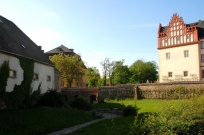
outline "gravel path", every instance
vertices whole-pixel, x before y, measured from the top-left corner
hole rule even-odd
[[[122,116],[121,115],[110,113],[102,113],[103,117],[103,118],[90,121],[83,124],[78,125],[71,127],[63,129],[59,131],[57,131],[46,135],[61,135],[74,132],[75,131],[81,128],[97,122],[105,119],[109,119],[114,118]]]

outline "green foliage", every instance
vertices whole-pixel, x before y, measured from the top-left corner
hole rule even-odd
[[[141,60],[138,60],[136,61],[131,65],[129,69],[131,73],[130,83],[145,83],[148,79],[148,81],[153,82],[157,80],[157,66],[155,62],[154,61],[152,62],[145,62]]]
[[[41,92],[41,82],[38,86],[37,90],[34,90],[34,92],[31,88],[30,92],[29,97],[24,100],[24,106],[27,107],[37,104],[38,103],[34,103],[37,101],[35,101],[38,96],[40,96]]]
[[[124,60],[120,60],[122,61],[116,61],[113,73],[114,73],[113,76],[114,84],[124,84],[128,83],[131,76],[129,75],[131,75],[129,69],[127,65],[122,65],[124,64]]]
[[[136,106],[134,107],[130,105],[129,105],[123,109],[123,116],[136,116],[138,113],[139,108]]]
[[[105,82],[106,84],[105,78],[100,78],[98,81],[98,86],[105,86],[106,85]]]
[[[43,135],[47,134],[64,129],[65,128],[70,127],[93,120],[92,115],[91,117],[91,112],[86,112],[82,110],[67,108],[60,108],[40,107],[34,107],[30,108],[18,109],[9,110],[11,109],[0,110],[0,135]]]
[[[71,85],[74,79],[77,82],[81,83],[82,82],[82,78],[84,74],[84,64],[79,55],[73,55],[75,56],[67,55],[66,55],[62,53],[60,53],[60,54],[52,56],[50,56],[50,60],[54,63],[55,67],[62,73],[62,78],[71,88]]]
[[[200,126],[204,123],[204,118],[203,113],[204,115],[204,110],[203,106],[204,102],[203,96],[199,97],[201,98],[196,98],[189,100],[185,100],[181,103],[179,107],[176,108],[172,106],[166,106],[166,107],[162,109],[162,111],[156,114],[152,114],[147,117],[144,122],[145,127],[149,133],[150,134],[156,134],[160,135],[167,134],[202,134],[204,130],[204,126]]]
[[[20,63],[20,65],[24,72],[23,73],[23,80],[20,85],[16,85],[14,86],[14,90],[11,92],[7,92],[6,95],[5,102],[8,108],[18,108],[22,106],[24,102],[25,101],[29,98],[30,94],[32,79],[33,79],[34,65],[34,61],[31,59],[30,59],[23,57],[18,56]]]
[[[7,81],[7,80],[9,76],[9,61],[5,61],[0,67],[0,100],[4,100],[6,91]]]
[[[93,68],[87,68],[86,72],[86,76],[88,83],[88,87],[97,87],[98,86],[98,82],[100,78],[100,75],[98,69],[95,67],[91,67]]]
[[[64,107],[65,105],[66,104],[64,95],[62,93],[58,92],[55,90],[48,90],[47,92],[42,95],[42,97],[40,97],[39,104],[41,106],[56,107]]]
[[[70,105],[71,107],[83,110],[90,110],[92,107],[91,103],[85,98],[83,97],[77,97]]]

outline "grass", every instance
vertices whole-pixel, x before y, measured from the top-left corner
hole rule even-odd
[[[122,132],[121,131],[121,130],[125,130],[126,129],[126,125],[128,125],[134,121],[134,116],[130,116],[126,117],[122,117],[115,119],[109,119],[98,122],[84,128],[82,128],[77,131],[70,134],[68,135],[117,135]]]
[[[179,106],[179,105],[181,101],[179,100],[148,100],[150,99],[138,100],[127,99],[125,100],[107,100],[103,103],[95,104],[94,103],[93,108],[97,109],[98,108],[105,109],[114,108],[118,108],[122,110],[125,106],[131,105],[134,106],[136,105],[140,108],[139,113],[139,114],[136,119],[135,116],[122,117],[118,118],[100,121],[100,122],[92,124],[92,125],[82,128],[77,131],[70,134],[68,135],[96,135],[100,134],[107,135],[113,135],[126,134],[128,133],[130,129],[129,129],[134,122],[136,120],[140,122],[144,117],[147,113],[154,112],[158,112],[165,106],[167,105],[176,106],[174,107]]]
[[[90,111],[85,111],[69,108],[58,108],[38,107],[33,108],[22,109],[12,110],[0,110],[0,135],[14,135],[12,134],[19,135],[42,135],[63,129],[64,128],[74,126],[79,124],[84,123],[93,119]],[[108,135],[112,135],[129,134],[129,131],[131,131],[131,125],[134,125],[134,123],[137,119],[137,123],[139,123],[144,120],[144,115],[150,112],[160,112],[160,110],[166,106],[172,106],[175,108],[177,108],[183,100],[135,100],[125,99],[127,100],[117,100],[107,101],[104,103],[94,104],[93,107],[96,108],[119,108],[122,110],[125,106],[130,105],[134,106],[137,105],[140,109],[139,113],[137,118],[134,116],[123,117],[101,121],[80,129],[70,135],[95,135],[99,134]],[[155,116],[154,119],[150,119],[150,121],[156,120],[159,118],[166,118],[166,114],[165,116],[159,117]],[[171,113],[168,113],[168,117],[172,118]],[[180,110],[177,114],[181,114]],[[188,116],[192,115],[190,112]],[[203,102],[199,103],[203,105]],[[173,117],[176,119],[176,116]],[[156,121],[155,122],[160,123]],[[135,131],[135,125],[134,127]]]
[[[137,117],[130,116],[117,118],[106,120],[101,121],[80,129],[68,135],[96,135],[100,134],[107,135],[122,135],[126,134],[131,135],[143,134],[145,130],[146,134],[175,134],[179,133],[184,134],[204,134],[204,128],[203,126],[204,122],[203,118],[204,110],[203,106],[204,102],[204,96],[187,100],[130,100],[130,99],[119,101],[115,100],[107,101],[103,103],[92,105],[96,108],[112,108],[116,107],[121,109],[128,105],[136,105],[141,109]]]
[[[139,113],[150,112],[156,112],[160,111],[163,107],[169,105],[177,107],[180,104],[181,100],[152,100],[148,99],[138,100],[131,99],[127,99],[125,100],[111,100],[107,101],[107,99],[104,103],[94,104],[93,107],[96,108],[100,108],[104,109],[113,108],[120,108],[121,110],[126,106],[130,105],[134,106],[136,105],[140,108]]]
[[[90,112],[87,112],[75,109],[67,108],[54,108],[41,107],[37,108],[20,109],[16,110],[0,110],[0,135],[5,135],[3,134],[10,135],[43,135],[47,133],[49,133],[60,130],[66,127],[69,127],[83,123],[84,123],[93,119]]]

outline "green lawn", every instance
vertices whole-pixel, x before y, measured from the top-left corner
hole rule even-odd
[[[109,119],[98,122],[86,127],[82,128],[77,131],[70,134],[68,135],[117,135],[121,134],[121,131],[123,131],[125,135],[126,129],[127,131],[127,125],[130,125],[134,120],[134,116],[129,116],[127,117],[121,117],[114,119]]]
[[[79,124],[84,123],[93,119],[90,112],[81,111],[76,109],[66,108],[54,108],[40,107],[38,108],[19,109],[17,110],[0,110],[0,135],[42,135],[63,129],[64,128],[73,126]]]
[[[75,109],[67,108],[58,108],[38,107],[33,108],[22,109],[10,110],[0,110],[0,135],[14,135],[12,134],[19,135],[42,135],[56,131],[60,130],[66,127],[70,127],[76,125],[92,120],[91,111],[83,111]],[[126,99],[128,100],[115,101],[117,100],[109,101],[104,103],[94,104],[92,108],[119,108],[122,110],[125,106],[130,105],[136,105],[140,108],[139,115],[137,119],[139,121],[143,118],[145,112],[157,112],[165,106],[168,105],[174,106],[178,106],[180,102],[179,100],[134,100]],[[87,127],[81,129],[73,134],[87,135],[91,135],[91,134],[95,135],[102,134],[104,135],[126,134],[130,124],[133,124],[135,117],[131,116],[126,117],[122,117],[114,119],[106,120],[93,124]]]
[[[148,112],[157,112],[159,111],[164,107],[168,105],[174,106],[177,107],[181,101],[182,100],[155,100],[147,99],[139,100],[127,99],[125,100],[119,100],[121,101],[116,100],[106,101],[103,103],[101,103],[93,105],[94,108],[104,108],[102,109],[108,108],[106,109],[111,108],[120,108],[121,110],[126,106],[130,105],[135,106],[135,105],[139,107],[140,108],[139,113]]]

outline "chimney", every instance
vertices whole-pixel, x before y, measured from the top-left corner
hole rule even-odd
[[[38,46],[38,47],[41,51],[42,47],[42,46]]]
[[[44,53],[44,50],[41,51]]]

